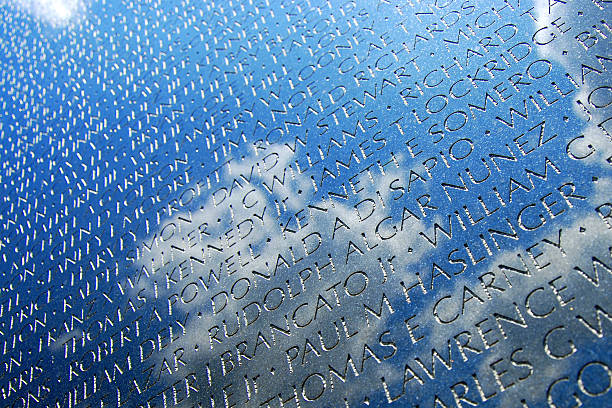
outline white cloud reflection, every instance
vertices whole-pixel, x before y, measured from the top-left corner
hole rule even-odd
[[[80,16],[83,12],[84,8],[84,4],[82,0],[10,0],[6,3],[12,7],[25,12],[30,15],[43,22],[56,27],[63,27],[68,25]]]

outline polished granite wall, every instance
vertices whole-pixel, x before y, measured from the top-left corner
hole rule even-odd
[[[232,407],[360,407],[364,406],[431,407],[567,407],[612,405],[612,302],[609,294],[612,275],[612,89],[610,84],[612,19],[609,2],[594,1],[229,1],[135,2],[66,0],[0,0],[0,159],[0,342],[0,397],[6,407]]]

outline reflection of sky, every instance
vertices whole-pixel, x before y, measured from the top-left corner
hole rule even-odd
[[[440,90],[426,90],[413,106],[406,106],[398,94],[400,86],[388,86],[352,118],[314,113],[327,103],[315,86],[324,91],[341,84],[346,86],[344,101],[363,97],[363,88],[380,90],[388,72],[369,72],[377,58],[366,60],[358,87],[351,74],[338,74],[334,64],[316,70],[308,80],[297,81],[307,60],[309,46],[317,50],[316,38],[306,41],[298,34],[288,34],[281,15],[260,19],[244,13],[240,25],[225,22],[212,7],[196,12],[196,6],[147,8],[145,6],[123,8],[120,4],[92,6],[90,21],[73,29],[81,36],[45,37],[44,23],[26,39],[31,62],[15,51],[4,53],[6,62],[22,69],[25,76],[7,73],[2,98],[15,112],[1,123],[3,156],[16,158],[4,189],[3,213],[23,208],[13,191],[45,204],[47,214],[62,214],[62,203],[78,194],[87,195],[84,185],[99,182],[92,209],[85,205],[70,211],[77,216],[61,231],[51,228],[45,236],[45,220],[18,218],[21,230],[9,223],[4,245],[5,280],[17,271],[32,270],[42,285],[32,291],[37,295],[50,279],[54,294],[47,307],[49,324],[58,326],[81,307],[92,309],[80,300],[71,287],[78,265],[91,283],[95,273],[89,265],[102,245],[111,244],[112,253],[101,252],[104,265],[117,273],[99,284],[113,303],[100,291],[99,306],[91,310],[96,319],[116,315],[118,306],[125,317],[122,327],[132,319],[148,322],[139,326],[141,340],[156,335],[171,321],[174,332],[183,333],[179,324],[189,312],[184,336],[145,364],[138,364],[138,342],[120,348],[87,373],[100,373],[131,356],[136,378],[143,378],[149,363],[164,368],[164,359],[172,363],[176,346],[186,350],[187,367],[177,364],[177,372],[164,378],[141,398],[145,399],[194,371],[200,379],[201,395],[192,395],[190,400],[206,400],[210,395],[221,402],[225,381],[240,382],[261,372],[255,404],[281,393],[285,398],[313,372],[326,373],[326,393],[312,405],[338,406],[346,401],[351,406],[366,402],[375,407],[387,400],[379,377],[385,377],[391,396],[400,392],[405,362],[421,374],[424,385],[411,381],[396,405],[433,405],[436,394],[448,406],[454,405],[451,387],[460,380],[471,385],[467,399],[478,400],[472,374],[477,373],[485,387],[496,386],[489,364],[523,346],[526,354],[517,354],[517,361],[526,358],[535,366],[533,375],[489,400],[490,405],[516,406],[523,397],[531,407],[543,404],[548,384],[565,375],[575,378],[580,367],[596,358],[609,362],[609,340],[593,337],[574,317],[577,313],[592,319],[594,300],[607,307],[604,276],[600,288],[594,288],[571,270],[576,264],[589,271],[591,254],[610,265],[609,234],[592,208],[606,200],[611,183],[604,159],[610,154],[609,142],[596,125],[606,117],[594,108],[588,124],[573,97],[586,101],[586,91],[580,90],[538,113],[530,95],[545,108],[537,89],[551,99],[551,82],[572,89],[564,72],[580,78],[579,63],[586,60],[596,63],[578,44],[561,35],[547,47],[536,47],[525,61],[512,62],[497,82],[488,82],[488,89],[516,72],[522,72],[537,58],[548,58],[554,64],[550,74],[484,114],[468,108],[466,100],[453,100],[439,113],[417,126],[412,108],[424,113],[424,102]],[[176,307],[171,318],[167,312],[167,298],[178,289],[165,287],[167,268],[152,275],[152,269],[172,256],[177,263],[203,255],[199,246],[179,253],[171,247],[175,240],[158,245],[134,265],[124,259],[135,254],[131,235],[124,235],[125,247],[118,240],[129,227],[141,243],[161,234],[168,223],[191,217],[191,225],[208,224],[212,238],[226,234],[231,220],[252,219],[255,230],[248,236],[257,257],[250,266],[265,272],[279,253],[288,258],[309,232],[320,232],[323,240],[315,255],[283,271],[269,281],[263,279],[243,301],[230,301],[221,315],[213,317],[209,297],[217,291],[202,293],[196,303]],[[233,148],[231,174],[226,167],[219,172],[218,186],[231,184],[238,174],[250,174],[251,162],[278,153],[277,170],[291,164],[290,181],[270,195],[261,182],[270,186],[272,173],[253,176],[253,194],[260,201],[252,210],[241,206],[245,190],[241,189],[224,203],[233,207],[214,206],[213,188],[205,188],[215,156],[205,150],[213,135],[238,141],[242,130],[248,139],[264,137],[276,122],[281,126],[285,116],[270,109],[283,110],[280,103],[264,89],[255,96],[228,64],[222,44],[232,44],[236,36],[254,42],[265,21],[270,31],[305,44],[287,55],[271,42],[270,51],[259,50],[255,61],[243,49],[237,71],[249,72],[251,84],[268,81],[267,73],[274,69],[282,90],[290,87],[287,78],[279,78],[284,68],[298,90],[314,94],[292,111],[304,115],[309,131],[307,147],[299,144],[294,156],[283,142],[264,144],[265,152],[255,151],[246,143]],[[550,289],[549,281],[560,274],[577,299],[542,324],[531,318],[528,329],[508,328],[508,338],[492,349],[463,361],[454,344],[452,373],[438,363],[435,380],[429,379],[414,358],[425,362],[434,346],[441,353],[448,339],[466,329],[476,334],[475,324],[493,313],[511,313],[513,301],[519,303],[538,285]],[[401,288],[417,281],[416,270],[427,283],[433,263],[454,268],[447,263],[447,253],[458,247],[467,260],[463,242],[479,254],[486,254],[477,234],[486,234],[487,228],[506,228],[503,219],[516,220],[517,211],[569,180],[589,199],[572,203],[576,206],[535,232],[519,231],[521,243],[501,238],[502,248],[493,248],[485,261],[450,279],[436,277],[436,288],[411,291],[412,303],[406,303]],[[478,306],[478,300],[470,302],[470,311],[447,327],[428,318],[437,299],[450,294],[453,300],[461,296],[465,284],[482,296],[478,277],[497,268],[498,263],[518,266],[516,252],[528,260],[525,244],[551,239],[560,228],[564,229],[565,256],[551,245],[539,244],[554,265]],[[257,356],[223,377],[217,355],[231,349],[235,359],[235,345],[245,339],[251,346],[271,323],[282,324],[284,315],[306,301],[311,307],[322,293],[330,300],[332,292],[327,289],[359,268],[368,274],[368,290],[354,298],[344,297],[342,307],[321,308],[321,322],[293,332],[289,341],[280,336],[270,349],[261,344]],[[228,322],[250,301],[262,301],[270,286],[293,282],[302,265],[323,264],[332,253],[336,270],[316,281],[313,275],[305,292],[210,351],[208,330],[225,319]],[[493,187],[505,193],[509,177],[525,182],[524,167],[542,172],[543,157],[548,157],[560,169],[560,175],[550,169],[547,182],[535,180],[535,191],[517,191],[512,204],[499,209],[493,217],[464,231],[453,217],[453,241],[439,234],[440,244],[434,249],[417,232],[432,236],[434,222],[444,225],[446,213],[458,211],[467,223],[463,206],[478,207],[477,196],[495,200]],[[546,133],[559,136],[519,162],[501,165],[492,178],[471,188],[473,193],[452,192],[458,200],[449,204],[440,182],[456,183],[458,171],[466,178],[465,168],[484,171],[480,159],[491,152],[506,152],[505,143],[519,153],[512,139],[546,118]],[[190,177],[174,180],[186,185],[200,185],[200,197],[171,217],[159,204],[144,212],[139,200],[130,195],[132,183],[142,183],[138,196],[157,193],[159,186],[139,180],[142,173],[155,172],[159,183],[168,165],[182,171],[191,166]],[[414,50],[415,33],[401,28],[387,33],[387,47],[398,51],[404,42],[410,52],[399,53],[393,67],[406,66],[413,77],[402,86],[412,86],[429,68],[452,63],[441,41],[419,39]],[[389,160],[392,151],[402,166],[391,164],[382,175],[375,164],[371,184],[367,175],[360,178],[366,190],[332,207],[326,191],[341,192],[345,169],[336,167],[335,159],[349,160],[349,151],[354,148],[359,158],[359,143],[380,130],[374,149],[382,147],[354,168],[361,170],[366,163]],[[28,361],[36,362],[55,381],[51,388],[55,397],[80,384],[86,375],[68,382],[69,359],[65,359],[62,334],[50,355],[38,352],[38,335],[23,341],[22,350],[33,349]],[[357,16],[339,20],[339,31],[346,25],[367,27],[374,20],[374,31],[383,32],[395,22],[401,27],[421,27],[431,16],[412,17],[407,9],[365,6],[368,17],[358,7],[344,12]],[[312,351],[304,364],[289,372],[284,351],[294,345],[303,348],[305,340],[318,341],[319,331],[332,338],[343,322],[354,323],[359,333],[317,359]],[[543,335],[554,326],[571,320],[578,353],[561,361],[553,361],[540,352]],[[53,26],[69,19],[78,6],[75,2],[21,2],[22,9]],[[274,216],[278,203],[284,202],[291,214],[310,204],[329,209],[325,212],[313,210],[309,226],[286,239],[279,233],[278,222],[287,223],[288,215]],[[389,215],[397,227],[404,206],[420,216],[392,240],[375,239],[376,222]],[[345,384],[335,378],[332,393],[328,363],[342,369],[348,352],[358,363],[367,355],[364,342],[371,346],[376,358],[369,358],[358,378],[350,374]],[[440,134],[427,135],[431,126],[455,110],[469,109],[469,121],[459,133],[446,131],[443,139],[434,144]],[[510,43],[530,42],[532,31],[552,24],[553,19],[536,7],[537,24],[526,15],[516,20],[519,29]],[[469,137],[477,143],[468,160],[453,162],[446,170],[438,151],[446,152],[456,139]],[[588,161],[572,161],[565,153],[566,142],[581,133],[598,151]],[[220,253],[208,251],[207,264],[187,279],[197,281],[239,249],[243,255],[250,250],[242,241]],[[510,131],[495,116],[507,117],[508,106],[519,108],[526,97],[530,115],[528,122],[516,117],[516,129]],[[554,14],[573,22],[578,11],[589,24],[599,18],[596,6],[577,11],[572,3]],[[296,178],[296,159],[302,165],[328,147],[330,135],[337,142],[319,165]],[[363,198],[373,198],[377,204],[373,218],[361,224],[352,207]],[[363,30],[355,58],[382,53],[368,42],[381,42],[371,31]],[[364,319],[363,304],[378,307],[384,291],[395,313]],[[410,169],[423,175],[399,201],[388,184],[398,177],[405,186],[410,178]],[[416,198],[429,193],[441,209],[421,218]],[[413,345],[403,320],[414,314],[425,338]],[[135,289],[122,291],[127,285],[125,277],[144,267],[151,277],[143,277]],[[490,56],[474,56],[467,66],[452,73],[466,78]],[[394,255],[395,272],[382,284],[379,261]],[[381,332],[389,330],[398,350],[388,359],[380,358],[391,350],[379,343]],[[140,305],[139,293],[156,293],[158,299],[133,312],[124,297]],[[245,276],[254,280],[250,267],[220,279],[219,289]],[[414,134],[425,152],[412,159],[404,144]],[[28,19],[3,7],[2,22],[16,26]],[[365,254],[353,254],[354,263],[344,265],[348,239],[360,247]],[[370,128],[353,140],[340,130],[355,129],[356,118]],[[104,176],[111,175],[122,187],[101,195]],[[432,180],[421,162],[433,155],[439,160]],[[496,24],[479,30],[477,38],[493,36],[493,30],[507,22],[496,18]],[[79,262],[56,266],[65,257],[57,243],[67,241],[67,255]],[[604,76],[591,75],[583,90],[607,83]],[[180,230],[175,236],[179,246],[189,242],[191,229]],[[18,153],[8,150],[17,138],[32,143]],[[323,166],[343,175],[320,183]],[[97,219],[100,207],[108,210],[115,229],[111,232],[104,221],[108,213]],[[525,374],[525,365],[510,367],[508,380]],[[472,89],[470,102],[482,104],[483,91]],[[90,229],[102,223],[98,240],[78,228]],[[48,158],[56,157],[53,178],[46,177]],[[252,214],[266,207],[267,214],[262,226]],[[363,234],[379,245],[370,251],[364,248]],[[8,89],[15,88],[11,79],[25,84],[18,97]],[[27,283],[11,280],[25,299]],[[20,43],[18,31],[11,31],[6,43]],[[403,116],[402,131],[387,124]],[[351,228],[339,228],[331,240],[338,217]],[[213,386],[206,387],[206,365],[210,367]],[[66,295],[74,308],[60,313]],[[15,392],[22,397],[36,382]],[[409,61],[416,54],[420,72]],[[263,129],[255,123],[260,118],[269,128]],[[452,81],[447,76],[442,89],[448,89]],[[467,5],[460,12],[477,14]],[[110,342],[110,331],[98,337]],[[260,97],[271,100],[269,107],[259,101]],[[305,139],[304,130],[290,131]],[[30,136],[34,128],[45,137]],[[68,230],[77,240],[65,240]],[[118,386],[123,392],[128,389],[126,381]],[[235,395],[245,399],[243,387]],[[78,356],[89,356],[76,346]],[[445,14],[448,23],[456,13]],[[600,41],[599,50],[605,52],[605,43]],[[186,157],[188,163],[172,160]]]

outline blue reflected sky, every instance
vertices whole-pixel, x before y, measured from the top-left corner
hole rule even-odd
[[[0,388],[6,406],[296,406],[525,407],[609,404],[611,400],[609,283],[611,268],[611,190],[609,8],[603,2],[560,3],[497,1],[240,3],[158,2],[138,3],[42,1],[0,2],[2,73],[0,80],[2,172],[0,330],[3,348]]]

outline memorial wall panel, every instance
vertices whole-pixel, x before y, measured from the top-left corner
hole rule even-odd
[[[0,160],[0,405],[8,407],[459,407],[612,407],[612,82],[612,8],[606,0],[236,1],[0,0]]]

